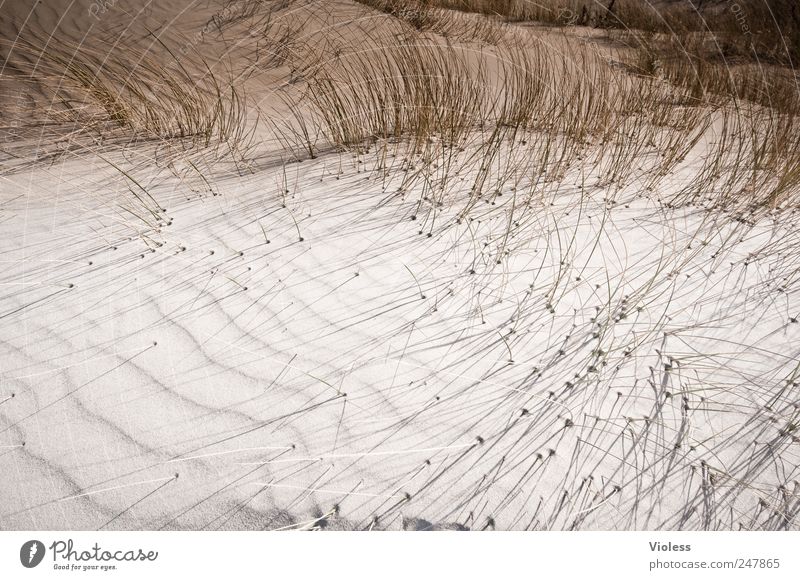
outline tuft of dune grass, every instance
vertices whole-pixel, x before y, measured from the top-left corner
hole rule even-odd
[[[111,138],[124,139],[128,142],[143,141],[176,142],[183,147],[212,148],[221,155],[241,158],[250,146],[253,130],[247,121],[247,98],[229,75],[206,62],[178,56],[163,42],[154,35],[149,48],[140,48],[131,42],[106,40],[89,43],[78,43],[58,35],[44,37],[28,34],[12,43],[7,42],[0,45],[4,62],[11,65],[17,76],[13,81],[26,83],[42,93],[47,121],[68,128],[74,141],[84,134],[101,141]],[[159,48],[159,55],[152,47]]]

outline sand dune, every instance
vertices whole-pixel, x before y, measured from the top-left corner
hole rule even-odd
[[[194,145],[188,150],[118,128],[118,141],[70,140],[58,155],[36,160],[36,152],[51,152],[53,133],[68,134],[79,127],[36,125],[21,106],[16,117],[25,135],[5,148],[0,204],[3,267],[0,276],[0,529],[796,529],[798,508],[798,214],[789,207],[749,220],[707,201],[672,206],[662,192],[681,188],[679,171],[650,193],[634,187],[612,195],[573,168],[519,206],[526,179],[482,199],[465,218],[454,190],[433,214],[425,214],[425,183],[403,181],[414,158],[402,139],[391,143],[389,164],[376,153],[321,148],[314,158],[292,163],[258,124],[263,147],[245,161]],[[210,5],[112,4],[100,20],[85,16],[94,4],[45,2],[29,13],[19,5],[3,24],[4,39],[35,26],[90,45],[119,27],[123,10],[139,24],[161,22],[179,47],[221,9]],[[239,79],[249,98],[274,113],[286,104],[274,96],[283,68]],[[318,18],[343,21],[367,9],[342,1]],[[197,49],[210,56],[228,41],[210,32]],[[480,169],[464,160],[462,180]],[[23,82],[11,74],[3,78],[5,86]],[[33,98],[50,98],[44,83]],[[29,106],[46,116],[41,102]]]

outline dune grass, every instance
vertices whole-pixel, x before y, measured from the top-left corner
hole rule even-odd
[[[149,47],[142,48],[126,43],[123,51],[119,41],[108,40],[102,43],[79,44],[57,35],[46,38],[28,34],[0,47],[5,65],[21,72],[22,81],[35,84],[49,105],[45,111],[49,122],[68,128],[73,140],[79,141],[82,135],[109,142],[116,140],[125,143],[153,141],[182,150],[189,148],[213,149],[219,155],[241,160],[250,146],[254,127],[248,123],[246,98],[241,89],[219,66],[212,68],[206,61],[177,56],[165,43],[148,32]]]
[[[673,202],[688,203],[702,190],[754,212],[797,203],[795,142],[797,138],[795,94],[790,85],[758,74],[756,67],[724,72],[718,65],[703,66],[678,58],[667,63],[659,51],[659,65],[637,66],[628,47],[608,53],[564,35],[543,43],[528,35],[506,35],[501,43],[480,50],[414,26],[400,34],[362,36],[358,44],[339,43],[332,59],[309,43],[297,43],[287,60],[305,61],[300,92],[287,96],[291,121],[281,120],[278,134],[296,157],[315,156],[319,146],[362,152],[373,150],[385,160],[389,143],[406,142],[404,154],[419,161],[408,163],[406,184],[417,178],[442,191],[460,180],[460,167],[476,168],[478,174],[470,176],[468,207],[521,172],[537,179],[556,180],[575,167],[615,191],[638,181],[651,189],[691,160],[691,168]],[[397,2],[377,7],[393,18],[405,19]],[[617,62],[631,63],[626,73]]]
[[[627,2],[573,19],[585,2],[376,1],[336,3],[248,0],[227,2],[208,27],[207,40],[225,39],[243,60],[236,82],[201,59],[162,59],[135,45],[123,51],[27,41],[15,55],[18,70],[51,81],[49,117],[83,134],[118,135],[132,146],[120,150],[96,146],[84,149],[114,168],[137,204],[124,197],[107,233],[118,239],[119,224],[135,233],[107,250],[120,258],[83,265],[102,242],[79,231],[74,251],[81,265],[50,263],[47,244],[29,245],[22,287],[7,319],[35,328],[22,299],[46,282],[73,276],[46,335],[62,332],[73,344],[123,315],[147,337],[146,350],[173,346],[190,378],[157,384],[176,367],[141,360],[141,388],[181,400],[170,419],[134,432],[136,450],[170,462],[201,461],[202,469],[169,479],[167,490],[189,484],[145,513],[148,498],[119,496],[114,518],[103,512],[99,524],[210,528],[247,513],[239,526],[322,529],[356,512],[352,527],[426,529],[425,515],[472,529],[675,529],[795,529],[799,508],[796,453],[798,416],[796,352],[785,352],[797,320],[797,232],[792,217],[800,207],[800,135],[791,83],[778,84],[751,62],[722,68],[688,24],[672,37],[647,13],[626,17]],[[218,180],[189,151],[209,151],[207,162],[251,151],[243,77],[262,89],[262,109],[270,131],[257,151],[260,171]],[[115,407],[98,406],[118,395],[110,382],[80,402],[111,424]],[[285,485],[293,498],[268,497],[291,517],[277,525],[255,496]],[[18,391],[32,411],[9,416],[21,433],[43,409],[33,388]],[[165,163],[178,179],[141,178],[144,169],[161,168],[161,146],[179,153],[185,164]],[[267,424],[289,462],[304,466],[273,469],[263,447]],[[574,23],[603,27],[602,43],[569,29]],[[236,413],[231,426],[205,428],[220,409]],[[235,454],[231,469],[247,469],[234,486],[219,465]],[[219,189],[233,190],[229,203],[205,203]],[[315,504],[309,518],[293,516],[307,498]],[[120,431],[139,420],[122,407]],[[516,25],[534,18],[561,28]],[[167,204],[183,214],[173,227]],[[234,449],[196,452],[233,441]],[[105,196],[107,182],[90,183]],[[186,436],[186,420],[199,435]]]

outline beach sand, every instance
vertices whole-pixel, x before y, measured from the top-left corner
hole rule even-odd
[[[402,190],[404,143],[394,143],[393,169],[386,170],[375,155],[325,150],[298,163],[274,148],[245,163],[192,150],[192,164],[157,140],[137,142],[122,132],[104,145],[52,121],[51,76],[24,78],[14,71],[3,73],[4,99],[17,89],[29,98],[14,111],[18,131],[4,149],[5,170],[0,181],[0,529],[685,529],[794,528],[798,501],[797,385],[798,377],[798,214],[792,211],[750,223],[702,204],[671,208],[659,192],[607,200],[602,186],[587,186],[575,171],[520,210],[510,189],[458,220],[459,204],[443,205],[433,221],[422,218],[420,187]],[[52,30],[80,45],[105,49],[108,33],[135,20],[188,42],[220,8],[201,4],[125,2],[93,18],[88,0],[3,5],[3,39]],[[268,71],[241,82],[251,100],[281,110],[273,88],[279,73]],[[228,40],[210,31],[196,48],[212,56]],[[324,18],[337,20],[364,9],[335,1]],[[162,48],[145,35],[136,38],[166,59]],[[659,187],[680,187],[680,173]]]

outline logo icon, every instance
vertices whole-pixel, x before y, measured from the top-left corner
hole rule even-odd
[[[45,546],[41,541],[35,540],[29,540],[23,544],[20,550],[20,560],[23,566],[27,568],[33,568],[40,564],[45,555]]]

